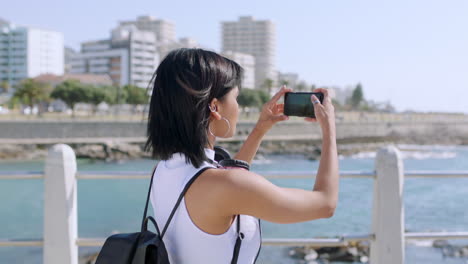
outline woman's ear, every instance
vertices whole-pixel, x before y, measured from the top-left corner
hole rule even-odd
[[[218,112],[218,108],[217,103],[218,101],[215,97],[210,104],[208,106],[210,110],[210,115],[214,118],[218,120],[221,120],[221,116]]]

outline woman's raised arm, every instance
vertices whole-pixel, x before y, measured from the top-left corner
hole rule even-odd
[[[282,86],[280,90],[266,103],[263,106],[258,120],[255,126],[241,147],[238,153],[233,158],[245,161],[250,164],[254,157],[257,151],[264,136],[272,127],[276,123],[284,120],[288,120],[288,117],[283,114],[284,110],[284,104],[277,104],[278,100],[286,93],[292,91],[292,89]]]
[[[267,221],[278,223],[295,223],[333,216],[338,200],[339,174],[334,111],[327,89],[317,89],[313,91],[324,93],[323,106],[316,97],[312,97],[316,118],[306,118],[307,121],[320,123],[323,137],[320,163],[315,183],[311,190],[307,190],[292,188],[283,188],[273,184],[260,175],[253,172],[241,170],[230,170],[220,171],[216,181],[216,192],[224,214],[228,215],[245,214],[254,216]]]

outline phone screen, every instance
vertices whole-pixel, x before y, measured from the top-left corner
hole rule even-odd
[[[303,92],[290,92],[285,94],[284,107],[284,114],[288,116],[310,117],[315,118],[314,108],[311,99],[311,95],[313,94],[319,99],[322,104],[324,99],[323,93]]]

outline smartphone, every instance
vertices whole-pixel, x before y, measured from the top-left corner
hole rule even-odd
[[[289,116],[310,117],[315,118],[313,103],[311,101],[311,95],[314,94],[318,98],[321,103],[323,103],[324,96],[323,93],[303,92],[289,92],[285,93],[284,104],[284,115]]]

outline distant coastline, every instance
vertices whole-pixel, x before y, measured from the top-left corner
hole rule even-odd
[[[377,151],[380,147],[391,144],[425,145],[429,146],[433,145],[462,146],[468,146],[468,139],[462,140],[458,138],[450,137],[444,140],[432,140],[427,137],[404,138],[388,137],[390,138],[370,139],[361,138],[356,139],[337,140],[338,155],[343,156],[349,156]],[[136,143],[108,142],[97,144],[91,143],[69,144],[75,151],[77,158],[108,161],[113,161],[135,159],[151,159],[150,153],[143,151],[143,143]],[[310,160],[315,160],[320,157],[321,149],[321,140],[305,140],[301,139],[297,140],[289,139],[291,140],[263,140],[257,152],[256,158],[261,160],[264,156],[275,155],[301,155]],[[0,147],[0,161],[18,161],[45,160],[48,148],[53,144],[2,144]],[[242,141],[218,141],[216,145],[220,146],[226,149],[233,155],[241,148]]]
[[[142,151],[146,138],[147,123],[138,121],[100,121],[96,120],[66,121],[37,120],[23,121],[2,120],[0,124],[0,160],[42,160],[46,158],[48,148],[54,144],[61,143],[69,144],[75,151],[78,158],[83,158],[110,161],[132,159],[151,159],[150,153]],[[468,115],[377,114],[346,113],[346,118],[336,120],[338,155],[348,156],[363,152],[372,152],[384,145],[393,144],[434,145],[468,145]],[[312,160],[320,158],[322,134],[320,127],[317,123],[308,123],[295,117],[288,121],[278,123],[265,135],[257,153],[257,157],[280,154],[298,154]],[[225,148],[232,154],[237,152],[254,127],[256,122],[244,120],[238,123],[234,137],[227,139],[219,138],[216,144]]]

